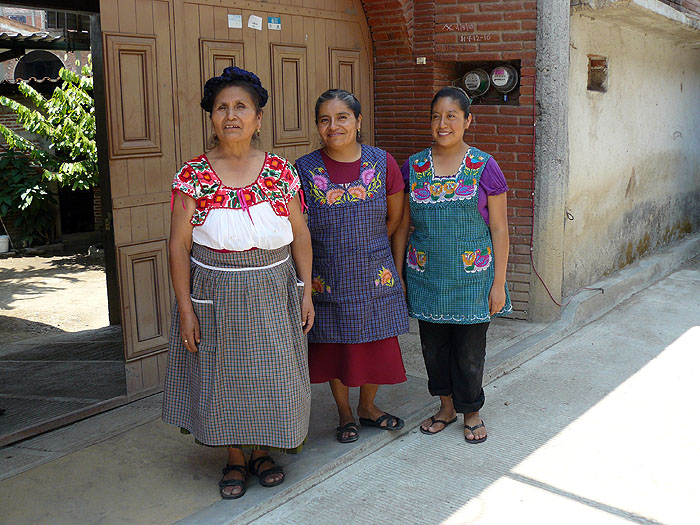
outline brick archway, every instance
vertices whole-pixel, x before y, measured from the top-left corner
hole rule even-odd
[[[395,49],[396,55],[412,54],[413,38],[413,0],[361,0],[371,33],[375,51],[379,49]]]

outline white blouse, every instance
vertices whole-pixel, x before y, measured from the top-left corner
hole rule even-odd
[[[240,251],[248,250],[252,248],[268,249],[276,249],[290,244],[293,239],[292,227],[288,217],[275,215],[270,202],[263,202],[248,207],[248,211],[242,209],[226,208],[214,208],[209,211],[205,221],[202,225],[194,226],[192,236],[195,243],[217,250]]]

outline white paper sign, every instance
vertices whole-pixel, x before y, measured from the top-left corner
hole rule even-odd
[[[242,15],[238,14],[228,14],[228,27],[231,28],[242,28]]]
[[[281,30],[281,17],[275,17],[269,16],[268,19],[268,29],[271,30]]]
[[[248,27],[254,29],[258,30],[262,30],[262,18],[255,15],[250,15],[248,21]]]

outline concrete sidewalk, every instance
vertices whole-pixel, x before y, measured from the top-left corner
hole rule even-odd
[[[323,511],[315,521],[298,514],[298,502],[324,499],[328,509],[343,502],[325,500],[326,489],[341,479],[336,497],[354,505],[351,513],[343,515],[353,521],[360,507],[372,511],[363,518],[368,523],[394,522],[382,515],[397,505],[428,512],[419,521],[438,522],[452,515],[443,509],[461,508],[479,494],[465,485],[466,481],[449,469],[450,462],[475,462],[467,477],[484,490],[490,489],[496,471],[487,450],[499,456],[525,459],[572,420],[554,409],[555,422],[542,419],[541,407],[527,398],[545,388],[539,383],[546,380],[546,395],[575,393],[571,386],[587,384],[577,369],[566,369],[573,377],[558,392],[555,376],[523,379],[529,395],[514,390],[501,400],[501,384],[511,384],[514,374],[488,386],[489,399],[484,414],[492,436],[486,444],[465,450],[456,425],[433,439],[415,432],[415,425],[434,410],[435,400],[429,397],[415,324],[411,332],[401,339],[409,380],[405,384],[379,389],[378,406],[406,418],[407,426],[401,434],[361,428],[361,439],[352,445],[340,445],[333,439],[337,418],[326,384],[313,387],[312,424],[308,443],[301,455],[279,458],[286,468],[287,482],[268,490],[251,481],[244,499],[221,502],[216,484],[225,459],[222,451],[194,445],[192,438],[159,421],[160,396],[154,396],[0,450],[0,523],[169,523],[180,520],[191,523],[245,523],[263,516],[263,521],[279,519],[302,523],[339,522]],[[668,274],[683,261],[700,253],[700,234],[688,238],[596,284],[606,292],[584,292],[576,296],[557,323],[541,325],[505,320],[495,321],[489,331],[489,349],[486,366],[486,382],[491,382],[560,341],[636,292]],[[410,488],[416,481],[419,494],[449,476],[462,492],[449,506],[422,504]],[[398,461],[384,459],[415,439],[415,457],[409,454]],[[367,504],[343,493],[345,484],[360,495],[364,486],[374,487]],[[637,432],[645,435],[666,417],[641,420],[637,424]],[[371,505],[377,493],[381,502],[392,501],[384,511]],[[597,390],[585,397],[590,408],[599,399]],[[678,305],[686,318],[698,311]],[[506,418],[503,410],[525,415],[520,418]],[[529,400],[516,411],[512,405],[521,399]],[[596,359],[620,359],[596,352]],[[407,492],[393,494],[395,487],[409,487]],[[694,295],[698,296],[698,282],[691,282]],[[619,329],[637,331],[636,326],[622,325]],[[641,352],[636,360],[649,358],[648,352]],[[399,518],[410,522],[412,511]],[[363,470],[377,474],[365,478]],[[365,481],[356,487],[354,477]],[[597,425],[592,423],[593,435],[597,435]],[[437,447],[427,454],[426,445]],[[675,436],[675,420],[670,428]],[[423,464],[424,455],[432,462]],[[579,351],[568,357],[581,357]]]
[[[449,427],[438,435],[426,436],[415,430],[258,519],[254,524],[317,524],[321,515],[323,524],[424,523],[540,523],[645,523],[700,524],[697,475],[700,470],[700,445],[697,401],[700,397],[700,385],[695,376],[700,364],[700,258],[689,265],[620,304],[604,317],[588,325],[486,388],[487,403],[482,414],[489,430],[489,440],[477,446],[465,444],[460,423]]]

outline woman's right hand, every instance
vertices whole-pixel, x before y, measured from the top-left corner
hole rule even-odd
[[[191,312],[180,313],[180,332],[183,343],[189,352],[196,353],[198,350],[198,346],[200,342],[200,329],[198,319],[194,311],[189,311]]]

